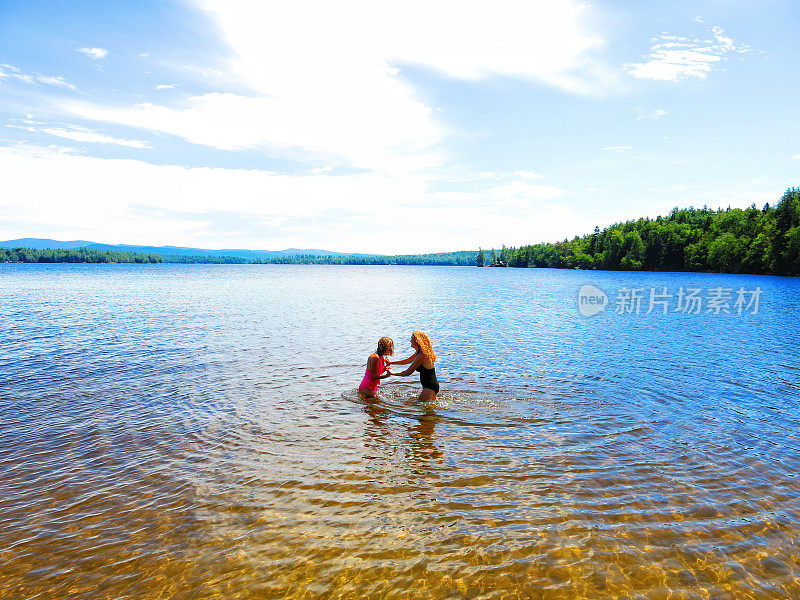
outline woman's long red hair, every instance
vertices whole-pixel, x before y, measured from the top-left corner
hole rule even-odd
[[[421,331],[412,331],[412,338],[419,348],[420,352],[427,358],[432,361],[435,361],[437,357],[434,352],[432,343],[427,334]]]

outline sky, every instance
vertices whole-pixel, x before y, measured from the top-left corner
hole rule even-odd
[[[306,248],[387,254],[496,248],[569,238],[625,220],[668,213],[675,206],[743,207],[777,202],[786,188],[800,185],[800,53],[797,48],[800,5],[796,0],[595,1],[588,4],[570,0],[351,1],[142,0],[137,2],[0,0],[0,240],[33,237],[129,244],[262,249]]]

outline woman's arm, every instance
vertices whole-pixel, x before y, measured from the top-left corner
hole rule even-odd
[[[395,375],[404,377],[409,375],[415,371],[425,359],[424,355],[419,353],[410,359],[414,359],[408,369],[400,373],[395,373]],[[406,364],[407,361],[403,361],[402,364]]]
[[[403,365],[411,363],[417,356],[420,353],[414,353],[409,357],[405,359],[396,361],[387,361],[387,364],[396,365]]]

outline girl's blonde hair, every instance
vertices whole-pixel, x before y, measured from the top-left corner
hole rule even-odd
[[[387,354],[387,350],[394,345],[393,340],[389,337],[384,336],[379,339],[376,352],[379,356],[383,356]],[[388,353],[393,356],[393,351]]]
[[[432,361],[436,360],[436,356],[434,352],[432,343],[428,336],[423,331],[412,331],[412,338],[419,348],[421,353],[427,358]]]

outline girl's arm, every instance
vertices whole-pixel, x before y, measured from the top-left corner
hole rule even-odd
[[[396,375],[396,373],[393,373],[389,367],[389,361],[384,358],[384,361],[385,365],[384,369],[384,373],[379,376],[379,379],[384,379],[391,376]]]
[[[411,363],[417,356],[420,353],[414,353],[409,357],[405,359],[396,361],[387,362],[387,364],[398,365],[403,365]]]
[[[404,371],[400,373],[395,373],[395,375],[404,377],[409,375],[415,371],[423,362],[425,357],[420,353],[419,353],[410,359],[414,359],[410,367]],[[404,364],[408,361],[403,361],[399,364]]]
[[[368,362],[367,366],[371,373],[374,378],[378,378],[383,374],[378,372],[379,359],[373,354],[368,358]]]

